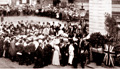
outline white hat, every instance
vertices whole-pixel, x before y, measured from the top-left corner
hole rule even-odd
[[[31,41],[32,39],[31,38],[27,38],[27,40]]]
[[[41,43],[44,41],[40,40],[37,42]]]
[[[19,37],[17,35],[16,40],[19,40]]]
[[[28,37],[26,35],[22,35],[23,39],[24,38]]]
[[[39,35],[38,38],[41,39],[45,38],[45,36],[41,35]]]
[[[81,29],[81,25],[79,25],[78,28]]]
[[[50,22],[50,25],[53,25],[53,22]]]
[[[48,37],[51,39],[54,39],[56,37],[52,35]]]
[[[63,33],[62,36],[64,37],[68,37],[68,34],[67,33]]]
[[[77,41],[78,39],[74,37],[73,36],[73,41]]]
[[[60,42],[60,40],[58,39],[54,39],[54,44],[59,44]]]
[[[68,39],[67,38],[63,38],[64,41],[67,42],[68,42]]]

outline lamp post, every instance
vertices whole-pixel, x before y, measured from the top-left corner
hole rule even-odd
[[[83,1],[85,0],[82,0],[81,10],[82,8],[84,11]]]

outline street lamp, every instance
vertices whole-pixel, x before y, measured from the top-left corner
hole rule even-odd
[[[84,8],[83,4],[84,0],[82,0],[81,10],[84,10]]]

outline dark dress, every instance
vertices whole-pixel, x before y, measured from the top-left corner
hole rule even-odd
[[[5,54],[5,58],[9,58],[9,51],[10,43],[7,41],[5,41],[5,52],[6,50]]]
[[[3,50],[4,52],[3,47],[4,42],[2,41],[4,41],[2,37],[0,40],[0,57],[4,56],[3,55]]]
[[[60,48],[61,57],[60,64],[63,66],[67,65],[68,59],[68,54],[67,56],[68,52],[66,51],[68,51],[66,46],[62,46],[64,47]]]
[[[43,63],[44,55],[44,51],[39,45],[37,49],[35,52],[36,61],[35,62],[34,68],[42,68],[44,64]]]
[[[47,44],[44,49],[44,64],[45,66],[51,64],[52,62],[52,56],[53,54],[52,50],[52,46],[48,44]]]
[[[1,20],[2,23],[4,21],[4,17],[2,13]]]
[[[16,55],[16,61],[20,62],[19,63],[19,65],[23,65],[25,62],[25,55],[24,50],[24,46],[21,42],[19,45],[15,46],[16,50],[16,52],[23,53],[21,55],[19,54]]]
[[[30,42],[28,45],[28,46],[25,47],[25,57],[26,65],[30,65],[34,62],[34,58],[35,46],[33,43],[34,42]]]
[[[67,65],[68,64],[69,52],[69,48],[70,44],[66,44],[68,45],[65,45],[65,59],[64,64]]]
[[[81,43],[80,53],[80,55],[81,67],[84,68],[85,66],[87,56],[89,60],[90,55],[89,57],[90,54],[89,53],[90,52],[89,48],[89,44],[86,45],[84,39]],[[83,51],[83,53],[81,53],[82,49]],[[88,53],[85,52],[87,51]]]
[[[78,48],[79,50],[78,44],[75,44],[74,42],[74,50],[75,48],[74,52],[73,65],[74,68],[77,68],[78,62],[78,55],[79,57],[78,52]]]
[[[59,20],[62,20],[62,13],[60,11],[59,16]]]
[[[10,55],[10,58],[13,62],[15,60],[16,52],[15,44],[15,40],[13,39],[10,43],[9,51]]]

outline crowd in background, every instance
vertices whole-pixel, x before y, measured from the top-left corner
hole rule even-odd
[[[11,23],[6,22],[1,24],[0,29],[1,34],[0,39],[0,50],[1,48],[0,53],[1,58],[3,56],[7,58],[9,58],[13,61],[18,61],[20,65],[27,64],[25,65],[29,65],[33,63],[35,68],[42,67],[46,66],[50,64],[56,65],[60,65],[64,66],[70,64],[68,65],[72,65],[76,68],[79,61],[80,59],[81,65],[83,68],[86,60],[86,58],[85,54],[81,55],[80,56],[81,51],[84,52],[87,50],[89,53],[89,46],[87,40],[81,40],[88,35],[88,26],[86,23],[82,24],[81,23],[77,24],[67,23],[46,22],[41,22],[27,21],[26,22],[22,21],[18,21],[18,23],[9,22]]]
[[[51,4],[50,4],[47,6],[37,6],[39,7],[35,6],[37,7],[30,5],[25,4],[21,6],[13,6],[15,7],[11,6],[6,6],[6,9],[5,7],[1,8],[0,6],[0,11],[1,11],[0,15],[4,14],[2,15],[7,16],[17,16],[24,15],[22,16],[26,15],[24,16],[29,15],[34,15],[41,16],[45,16],[58,19],[66,21],[79,21],[82,16],[86,16],[87,15],[87,11],[81,12],[83,11],[79,9],[73,4],[69,4],[64,6],[64,4],[59,4],[62,6],[54,6]]]
[[[55,7],[51,5],[49,5],[45,7],[43,7],[43,8],[38,11],[40,11],[39,14],[43,14],[41,15],[46,16],[54,18],[59,18],[57,19],[68,21],[68,20],[71,21],[78,21],[80,19],[81,15],[80,11],[81,13],[80,9],[77,8],[72,4],[69,5],[63,8],[59,6],[60,7]],[[85,12],[85,14],[86,14],[86,13]]]

